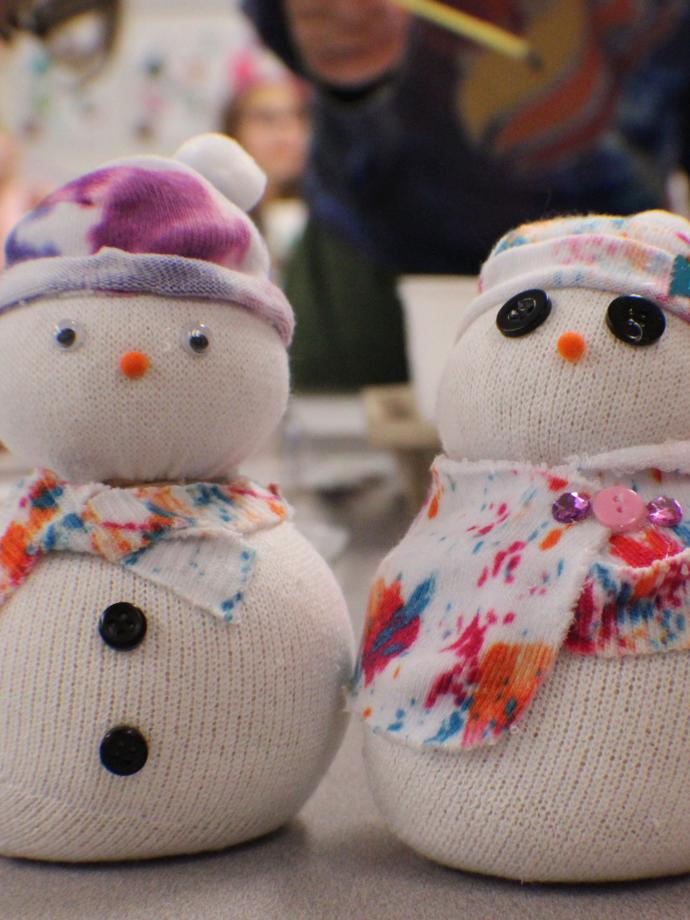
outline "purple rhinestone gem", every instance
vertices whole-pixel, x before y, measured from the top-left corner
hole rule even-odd
[[[668,496],[659,496],[647,504],[648,516],[649,521],[655,525],[665,527],[673,527],[679,524],[683,518],[683,509],[679,502]]]
[[[564,493],[552,504],[552,514],[555,520],[561,523],[568,524],[581,520],[589,514],[591,506],[590,497],[585,494],[574,491]]]

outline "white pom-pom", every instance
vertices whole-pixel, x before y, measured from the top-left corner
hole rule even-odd
[[[249,211],[262,198],[266,185],[266,176],[256,162],[237,142],[226,136],[215,133],[208,133],[193,137],[184,143],[175,154],[175,158],[191,167],[202,175],[226,197],[245,211]]]

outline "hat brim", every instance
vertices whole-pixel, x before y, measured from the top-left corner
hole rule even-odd
[[[10,309],[40,298],[72,292],[106,292],[155,294],[175,298],[196,298],[223,301],[248,309],[275,328],[286,347],[291,343],[294,327],[294,316],[291,306],[280,289],[267,279],[235,271],[210,262],[172,255],[131,253],[112,248],[104,248],[93,255],[74,257],[55,256],[28,260],[14,265],[0,276],[0,315]]]

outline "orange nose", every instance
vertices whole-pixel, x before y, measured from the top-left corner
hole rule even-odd
[[[557,341],[557,351],[567,361],[573,363],[577,363],[584,355],[586,344],[582,335],[576,332],[569,331],[561,335]]]
[[[120,368],[123,374],[130,378],[137,378],[143,376],[149,367],[150,363],[149,358],[143,353],[139,351],[131,351],[122,355],[120,359]]]

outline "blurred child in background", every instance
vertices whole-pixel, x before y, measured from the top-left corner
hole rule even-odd
[[[264,197],[252,215],[265,236],[270,250],[275,273],[279,280],[286,262],[305,225],[307,213],[301,194],[301,188],[311,136],[308,87],[291,73],[275,58],[258,47],[244,52],[231,62],[229,76],[233,95],[223,117],[223,131],[237,140],[254,158],[267,175],[267,188]]]

